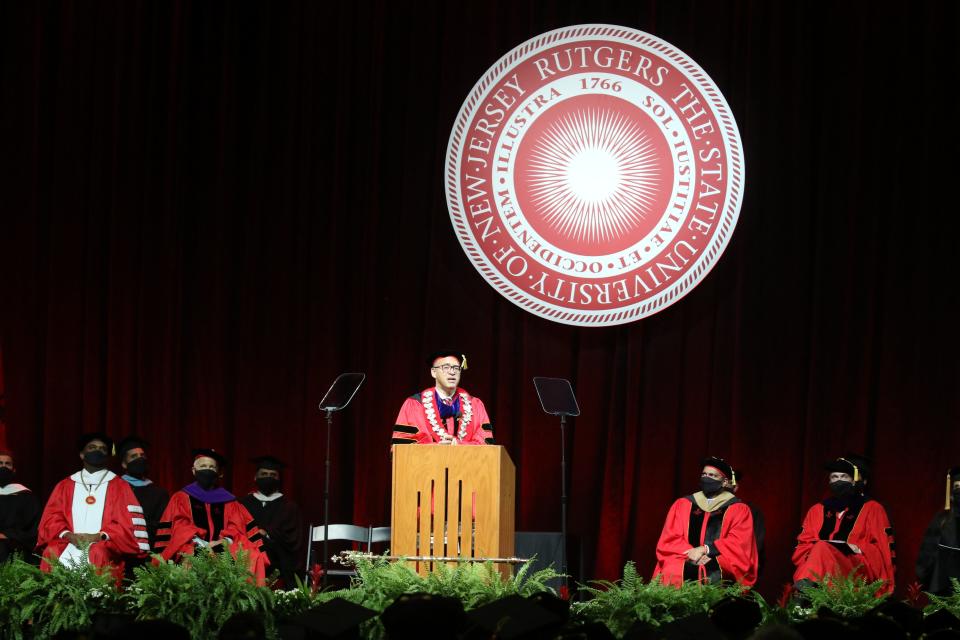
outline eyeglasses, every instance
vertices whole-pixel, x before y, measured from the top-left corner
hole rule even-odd
[[[444,373],[460,373],[462,368],[458,365],[442,364],[444,365],[434,366],[430,368],[435,369],[440,369]]]

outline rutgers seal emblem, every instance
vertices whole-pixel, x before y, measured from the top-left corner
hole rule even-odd
[[[649,316],[677,301],[704,278],[725,249],[737,221],[743,193],[743,160],[738,128],[722,95],[704,71],[680,50],[648,34],[614,25],[581,25],[548,32],[518,46],[497,62],[476,85],[462,106],[449,140],[445,175],[447,203],[455,231],[472,263],[492,286],[517,305],[544,318],[571,325],[600,326],[621,324]]]

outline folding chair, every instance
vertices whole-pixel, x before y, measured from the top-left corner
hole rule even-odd
[[[363,545],[363,550],[369,553],[371,546],[371,535],[372,527],[368,527],[346,524],[331,524],[326,527],[329,532],[329,541],[343,541]],[[325,525],[316,525],[310,524],[308,528],[308,536],[307,555],[305,572],[309,580],[309,574],[313,561],[313,546],[317,543],[322,543],[325,539]],[[355,576],[356,572],[352,569],[328,569],[327,574],[331,576]],[[318,564],[324,565],[323,559]]]

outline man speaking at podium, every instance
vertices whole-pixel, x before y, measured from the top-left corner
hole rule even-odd
[[[453,444],[480,445],[493,443],[492,427],[483,402],[458,386],[462,371],[467,369],[467,358],[456,350],[446,349],[434,353],[428,359],[429,371],[436,384],[406,399],[397,417],[392,440],[393,444]]]

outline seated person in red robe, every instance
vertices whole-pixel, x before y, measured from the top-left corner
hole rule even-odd
[[[397,417],[393,434],[393,444],[457,444],[480,445],[493,443],[492,426],[482,401],[458,386],[462,371],[467,369],[466,357],[452,349],[437,351],[428,358],[430,375],[435,381],[434,385],[406,399]]]
[[[87,548],[89,562],[96,566],[114,565],[121,575],[125,559],[144,556],[149,550],[148,536],[142,510],[129,485],[107,468],[113,441],[101,432],[82,435],[78,443],[83,469],[56,484],[40,519],[37,547],[44,558],[57,558],[64,563],[75,563],[82,558],[81,549]],[[40,566],[49,572],[47,561]]]
[[[894,589],[894,540],[893,531],[886,513],[880,503],[864,495],[869,473],[867,460],[861,456],[850,454],[825,465],[829,478],[831,496],[810,508],[806,515],[792,559],[796,567],[793,579],[798,588],[833,575],[848,575],[853,572],[870,582],[881,579],[887,582],[879,593],[892,593]]]
[[[218,485],[226,459],[213,449],[197,449],[193,451],[194,459],[192,471],[196,481],[172,495],[159,523],[156,538],[156,550],[165,559],[179,561],[184,554],[192,554],[198,546],[217,551],[228,549],[234,554],[241,550],[248,554],[251,573],[257,578],[259,584],[263,584],[268,562],[265,555],[261,550],[262,538],[257,526],[247,509],[229,492]]]
[[[704,460],[700,481],[701,490],[676,500],[669,511],[656,549],[657,563],[653,576],[668,584],[679,586],[685,579],[716,583],[723,581],[737,582],[750,587],[756,582],[758,569],[758,556],[752,512],[749,506],[734,495],[738,474],[725,460],[713,456]]]

